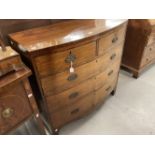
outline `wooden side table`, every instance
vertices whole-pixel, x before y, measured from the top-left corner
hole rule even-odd
[[[39,112],[37,106],[36,102],[34,97],[27,77],[31,75],[31,72],[22,62],[19,55],[9,47],[3,48],[3,51],[1,47],[0,48],[0,134],[7,134],[15,129],[20,125],[30,118],[34,117],[36,120],[40,129],[41,133],[41,134],[45,134],[45,128]]]

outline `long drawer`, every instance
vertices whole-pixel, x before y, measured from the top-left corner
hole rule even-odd
[[[115,30],[116,31],[110,32],[106,35],[104,36],[100,39],[99,40],[99,49],[98,54],[101,55],[105,54],[107,49],[111,48],[117,45],[124,40],[125,30],[125,28],[123,27],[120,28]]]
[[[48,108],[51,112],[58,110],[64,107],[65,109],[68,106],[75,104],[77,101],[83,97],[91,92],[93,92],[95,83],[95,79],[94,77],[90,79],[83,82],[75,87],[74,87],[63,92],[55,95],[50,96],[46,98],[47,102]]]
[[[80,66],[75,68],[75,74],[70,74],[69,71],[62,72],[55,75],[49,76],[45,78],[41,79],[42,88],[43,88],[45,96],[53,95],[59,93],[79,84],[80,82],[84,81],[93,76],[104,71],[109,67],[115,62],[120,63],[122,51],[122,44],[120,44],[120,45],[107,51],[108,52],[104,55],[99,57],[95,60],[86,64]]]
[[[60,52],[48,54],[48,55],[39,56],[35,58],[35,61],[38,73],[40,77],[43,77],[61,72],[69,69],[71,61],[73,62],[74,67],[78,66],[91,61],[94,59],[95,59],[96,53],[96,42],[92,42],[87,44],[86,44],[72,49]]]
[[[77,85],[83,81],[87,80],[88,79],[96,74],[96,60],[95,60],[91,62],[80,66],[76,68],[75,69],[75,74],[70,74],[69,71],[67,71],[51,76],[48,77],[41,80],[42,86],[42,87],[44,91],[45,96],[53,95],[61,92],[73,87]]]
[[[68,122],[73,121],[71,120],[77,119],[83,116],[89,112],[90,111],[91,111],[94,106],[94,93],[91,93],[89,94],[83,98],[79,100],[69,107],[64,108],[61,110],[57,111],[53,113],[51,113],[51,120],[53,128],[59,128]]]

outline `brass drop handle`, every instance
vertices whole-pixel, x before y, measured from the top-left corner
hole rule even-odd
[[[75,72],[74,74],[70,74],[68,78],[66,79],[69,81],[73,81],[77,79],[78,76]]]
[[[111,55],[110,59],[113,60],[116,56],[115,52],[114,54]]]
[[[7,108],[3,110],[2,113],[2,117],[5,118],[9,118],[13,115],[14,111],[15,110],[11,108]]]
[[[112,39],[112,43],[115,43],[118,39],[118,37],[116,36]]]
[[[76,59],[75,53],[74,55],[71,51],[70,51],[69,55],[66,57],[65,62],[68,63],[74,62]]]
[[[73,99],[77,97],[79,94],[78,92],[75,92],[69,95],[69,99]]]
[[[113,74],[113,70],[111,70],[108,74],[108,76],[112,75]]]
[[[109,91],[111,88],[111,86],[110,86],[106,88],[106,91]]]
[[[79,112],[79,108],[74,109],[72,112],[71,110],[71,114],[75,114]]]

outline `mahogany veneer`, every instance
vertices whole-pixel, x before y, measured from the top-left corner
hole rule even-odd
[[[47,26],[28,30],[8,35],[10,39],[10,44],[15,50],[19,52],[25,61],[26,64],[30,66],[34,73],[35,78],[39,87],[43,101],[42,108],[53,131],[56,134],[62,126],[69,122],[81,117],[92,111],[97,106],[101,104],[110,93],[114,94],[116,88],[118,76],[122,53],[127,22],[127,20],[76,20],[72,21],[68,21],[57,24]],[[72,74],[69,71],[72,62],[75,70]]]

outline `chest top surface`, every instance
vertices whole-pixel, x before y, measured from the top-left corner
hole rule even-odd
[[[41,49],[60,45],[65,44],[71,42],[77,41],[108,31],[128,21],[123,19],[119,20],[99,19],[94,20],[90,19],[92,20],[73,20],[51,25],[27,30],[15,33],[9,35],[10,38],[18,44],[20,44],[26,51],[31,52]]]

